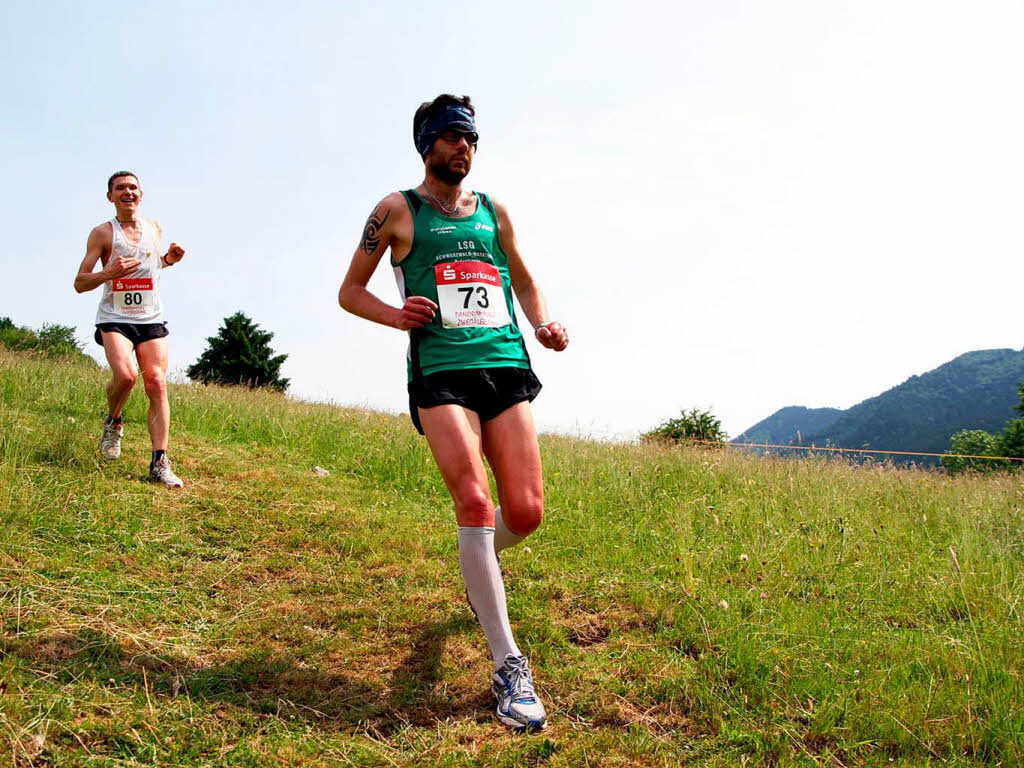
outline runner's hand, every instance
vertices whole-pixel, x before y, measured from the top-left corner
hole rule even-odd
[[[438,307],[432,300],[422,296],[412,296],[407,299],[400,312],[398,326],[399,330],[408,330],[422,327],[430,323],[434,317]]]
[[[184,249],[175,243],[172,242],[169,247],[166,255],[165,256],[167,263],[172,264],[179,262],[183,258],[185,253]]]
[[[539,327],[535,333],[537,340],[545,347],[558,351],[562,351],[568,346],[569,340],[567,331],[561,322],[553,321]]]
[[[106,275],[108,279],[117,279],[123,277],[137,269],[140,264],[140,260],[122,256],[118,256],[109,262],[103,271]]]

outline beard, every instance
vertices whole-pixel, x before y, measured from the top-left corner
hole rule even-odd
[[[456,170],[450,167],[449,163],[453,158],[430,157],[428,161],[428,167],[431,173],[442,182],[453,186],[459,184],[468,174],[471,163],[470,159],[466,158],[466,170]]]

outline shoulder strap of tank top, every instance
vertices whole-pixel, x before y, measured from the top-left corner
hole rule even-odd
[[[110,220],[110,222],[112,233],[112,248],[116,243],[118,239],[118,235],[125,239],[119,223],[115,217]]]
[[[488,196],[484,193],[480,192],[476,192],[484,206],[491,214],[496,219],[497,218],[495,209],[491,201]]]
[[[153,249],[159,259],[159,254],[158,252],[159,240],[158,230],[152,219],[143,219],[143,237],[148,238],[147,245]],[[140,238],[140,245],[143,241]]]
[[[410,207],[414,217],[418,214],[423,204],[423,200],[414,189],[403,190],[402,193]]]

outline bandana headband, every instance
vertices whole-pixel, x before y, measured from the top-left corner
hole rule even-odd
[[[460,105],[447,105],[431,114],[421,125],[415,136],[416,149],[422,157],[426,156],[440,134],[447,130],[454,130],[476,136],[477,132],[473,114],[466,108]]]

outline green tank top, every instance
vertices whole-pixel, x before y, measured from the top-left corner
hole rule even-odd
[[[514,312],[507,256],[500,246],[497,221],[493,205],[486,195],[477,192],[478,205],[475,214],[462,218],[447,217],[437,212],[414,190],[402,191],[415,221],[411,252],[398,264],[392,263],[403,302],[409,296],[424,296],[436,302],[440,310],[428,326],[411,331],[408,364],[409,380],[441,371],[495,367],[530,368],[529,358]]]

